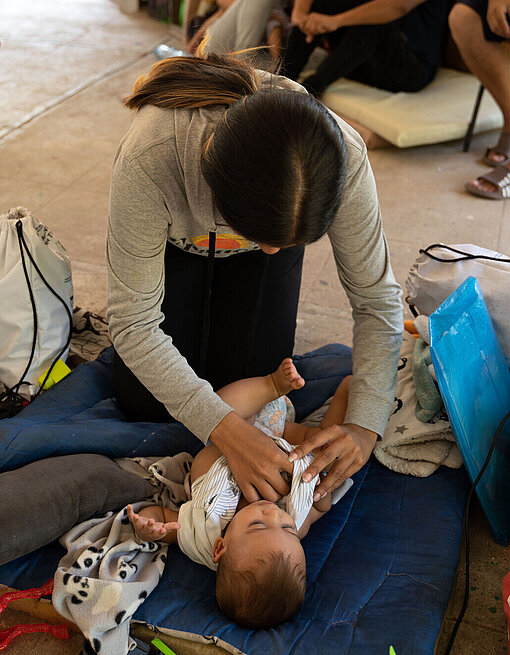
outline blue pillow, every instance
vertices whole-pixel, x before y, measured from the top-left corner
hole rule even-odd
[[[111,458],[95,454],[76,454],[49,458],[34,462],[18,469],[0,474],[0,521],[2,528],[2,536],[0,540],[0,565],[15,559],[51,542],[58,538],[76,524],[97,515],[101,515],[110,510],[117,510],[129,503],[145,499],[154,494],[155,488],[142,478],[123,470]]]

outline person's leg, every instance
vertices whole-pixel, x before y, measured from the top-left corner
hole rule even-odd
[[[206,47],[206,52],[220,53],[221,54],[258,46],[263,43],[266,26],[274,6],[275,0],[236,0],[221,17],[216,20],[207,30],[208,39]]]
[[[261,251],[237,254],[230,257],[216,260],[213,279],[210,340],[206,370],[206,377],[216,390],[233,381],[248,377],[262,376],[276,369],[285,357],[291,357],[294,349],[294,340],[304,248],[295,246],[281,250],[273,255],[267,255]]]
[[[462,3],[456,3],[450,13],[449,20],[450,29],[455,42],[467,66],[494,98],[501,109],[504,121],[502,132],[510,135],[510,54],[506,46],[499,41],[487,41],[482,18],[473,8]],[[489,191],[495,190],[495,186],[483,180],[476,180],[472,183],[481,189]],[[506,159],[505,155],[494,152],[487,155],[496,163]]]
[[[305,67],[312,52],[322,43],[321,39],[317,37],[310,43],[306,43],[306,36],[296,25],[291,32],[282,59],[280,73],[292,80],[297,80]]]
[[[293,80],[297,80],[299,76],[305,67],[308,60],[315,48],[324,45],[324,38],[320,36],[315,37],[311,43],[306,43],[306,36],[298,27],[294,27],[291,32],[282,59],[280,73]],[[316,0],[311,4],[310,12],[322,13],[332,15],[348,9],[357,4],[360,4],[359,0]]]
[[[281,25],[276,25],[268,32],[267,37],[267,44],[271,58],[275,61],[279,59],[281,53],[283,40],[282,31]]]
[[[419,91],[432,81],[437,71],[437,67],[418,58],[411,49],[407,40],[402,35],[396,24],[388,24],[378,35],[376,51],[357,68],[351,71],[347,78],[394,93],[402,92],[413,93]]]
[[[432,79],[433,71],[415,56],[396,23],[381,25],[368,25],[345,28],[331,35],[330,40],[333,49],[329,56],[321,63],[316,72],[305,80],[304,85],[307,90],[317,96],[324,92],[325,88],[340,78],[344,77],[393,92],[405,91],[412,92],[420,90]]]
[[[239,254],[215,259],[212,288],[210,335],[205,377],[216,389],[241,378],[263,375],[275,370],[284,358],[291,356],[293,351],[303,254],[303,247],[293,247],[281,251],[275,255],[267,255],[259,251]],[[161,310],[165,317],[160,329],[171,336],[174,344],[193,369],[198,372],[203,324],[203,310],[207,264],[207,257],[187,253],[167,243],[165,258],[166,291]],[[138,380],[117,354],[114,363],[115,391],[120,407],[128,417],[137,420],[168,422],[171,418],[166,409]]]
[[[467,66],[494,98],[500,107],[504,118],[503,132],[510,133],[510,55],[506,45],[500,42],[486,40],[481,17],[474,9],[464,3],[456,3],[449,14],[449,24],[452,36]]]

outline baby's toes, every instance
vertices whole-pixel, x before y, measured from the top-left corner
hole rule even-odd
[[[293,379],[291,383],[292,389],[297,389],[302,388],[305,384],[305,379],[298,375],[297,377]]]
[[[290,364],[286,364],[282,367],[282,371],[286,379],[290,382],[297,376],[299,375],[291,359],[289,363]]]
[[[287,372],[290,370],[295,370],[295,367],[292,359],[291,358],[287,358],[282,361],[282,362],[281,366],[284,371]]]
[[[287,380],[293,389],[299,388],[303,386],[305,382],[298,372],[292,360],[289,360],[289,364],[284,367],[284,372]]]

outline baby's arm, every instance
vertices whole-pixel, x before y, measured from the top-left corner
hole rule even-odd
[[[280,56],[282,47],[282,29],[281,25],[274,27],[269,33],[267,37],[267,43],[270,55],[273,60],[277,60]]]
[[[308,438],[315,432],[332,425],[339,425],[343,424],[348,402],[348,390],[352,376],[347,376],[342,381],[337,388],[331,402],[330,406],[321,421],[320,426],[311,428],[305,425],[288,422],[285,425],[284,437],[291,445],[299,445]]]
[[[142,541],[163,541],[167,543],[177,543],[177,529],[180,527],[177,521],[178,513],[167,508],[157,505],[151,505],[143,508],[138,514],[134,512],[132,505],[127,505],[128,516],[132,524],[136,534]]]
[[[326,496],[313,503],[309,513],[298,532],[298,535],[300,539],[304,538],[308,532],[311,525],[323,516],[331,507],[332,503],[331,498],[331,494],[327,494]]]
[[[331,494],[327,494],[324,497],[313,503],[309,513],[298,532],[299,539],[303,539],[306,535],[311,525],[325,514],[332,507]],[[286,425],[284,435],[287,441],[295,446],[303,442],[307,436],[309,436],[311,431],[318,431],[322,428],[310,428],[304,425],[288,422]]]
[[[285,436],[288,442],[297,445],[301,443],[310,433],[310,431],[317,431],[331,425],[339,424],[343,424],[344,419],[347,408],[349,384],[353,376],[348,376],[342,380],[335,393],[331,402],[330,406],[321,422],[320,428],[308,428],[302,425],[290,423],[286,423]],[[324,497],[313,503],[313,505],[298,534],[301,540],[307,534],[311,525],[325,514],[331,507],[332,503],[331,494],[327,493]]]
[[[343,379],[337,388],[331,402],[330,406],[321,422],[321,428],[325,428],[334,425],[343,425],[345,416],[347,410],[349,386],[353,376],[349,375]]]

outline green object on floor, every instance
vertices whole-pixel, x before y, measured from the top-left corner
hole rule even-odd
[[[155,646],[158,650],[166,655],[176,655],[172,649],[171,649],[163,642],[158,638],[154,638],[151,642],[151,644]]]
[[[389,650],[389,655],[396,655],[396,653],[393,647],[393,646],[390,645]]]
[[[47,379],[44,385],[43,389],[49,389],[61,380],[71,372],[71,369],[59,358],[52,369],[50,374]],[[38,384],[42,385],[45,379],[49,369],[47,369],[38,379]]]

